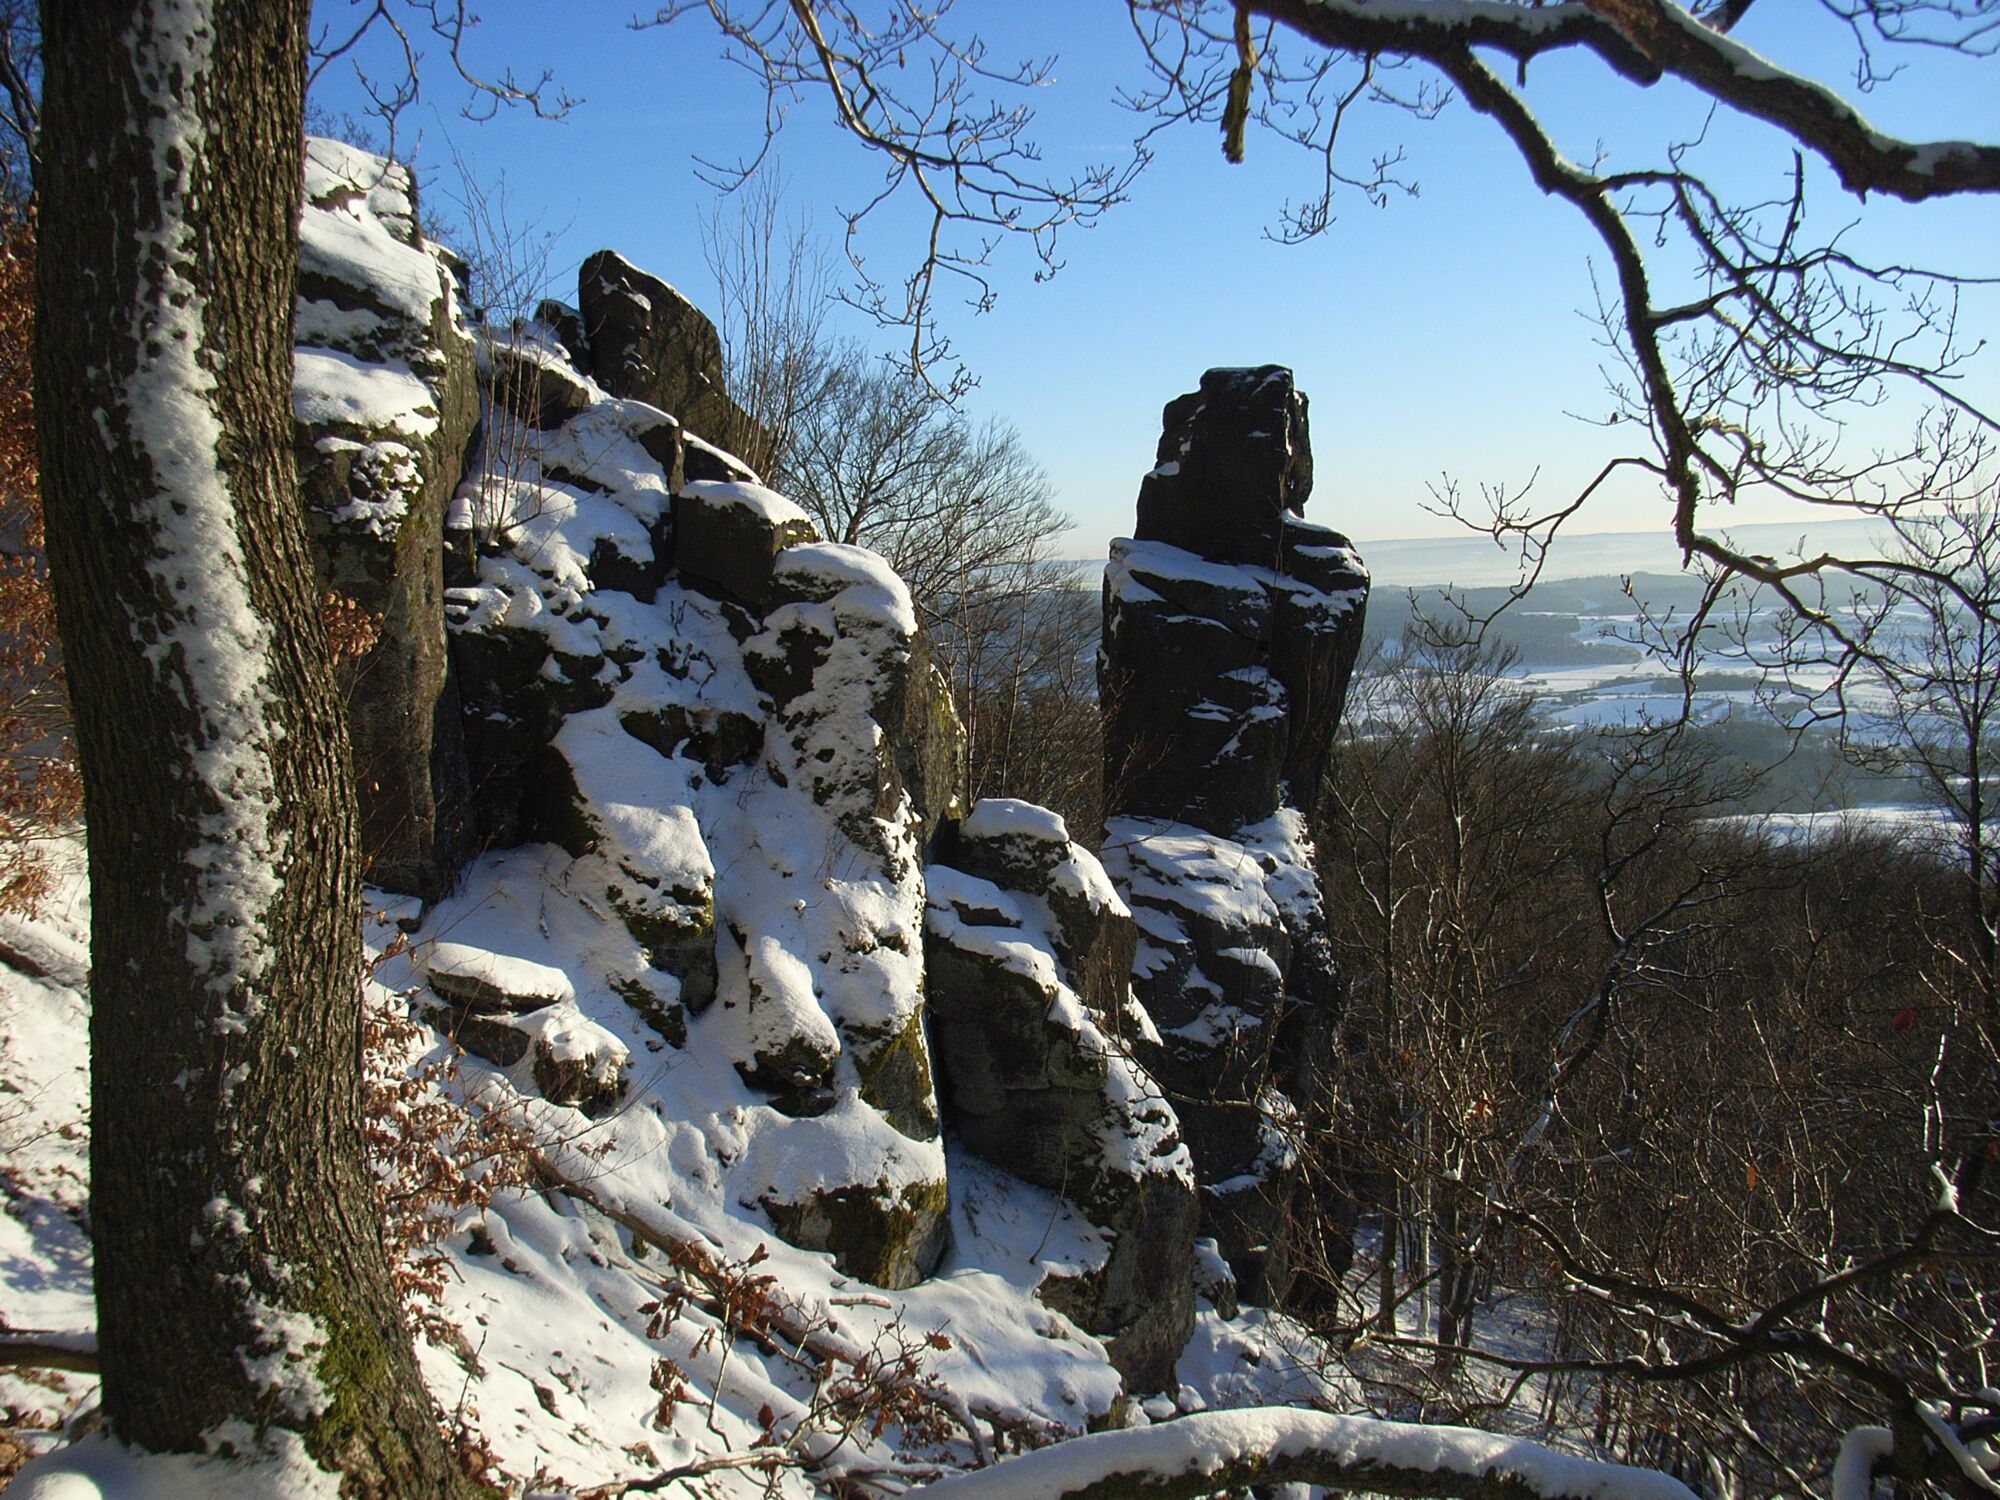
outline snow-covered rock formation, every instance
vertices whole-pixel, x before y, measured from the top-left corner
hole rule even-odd
[[[746,477],[686,480],[687,444],[674,418],[636,401],[608,396],[573,369],[592,399],[550,431],[494,405],[479,458],[463,483],[448,527],[457,560],[445,603],[461,665],[471,767],[484,827],[493,839],[552,845],[568,856],[559,878],[606,926],[586,960],[656,1050],[705,1053],[734,1072],[722,1190],[797,1246],[830,1251],[843,1271],[885,1287],[909,1286],[933,1270],[945,1246],[944,1155],[922,1019],[922,821],[901,781],[892,737],[912,690],[916,620],[903,584],[873,553],[819,542],[803,511]],[[534,356],[551,367],[566,353],[551,339]],[[743,476],[742,468],[706,454],[697,461]]]
[[[1102,1261],[1053,1268],[1038,1289],[1042,1299],[1108,1340],[1112,1360],[1139,1391],[1165,1387],[1194,1322],[1193,1247],[1197,1215],[1193,1170],[1172,1109],[1133,1052],[1158,1039],[1131,993],[1134,921],[1093,855],[1071,842],[1061,818],[1031,803],[982,799],[962,823],[947,826],[929,877],[925,951],[933,1036],[948,1117],[965,1148],[1072,1203],[1105,1239]]]
[[[339,664],[347,701],[369,879],[384,888],[425,895],[443,889],[468,851],[465,778],[456,705],[450,693],[442,606],[441,527],[478,414],[472,341],[460,321],[451,253],[425,239],[417,225],[414,187],[407,169],[335,142],[315,138],[307,144],[297,305],[294,398],[300,476],[323,575],[334,591],[379,621],[374,642]]]
[[[730,1454],[777,1461],[706,1474],[716,1494],[802,1494],[957,1470],[1087,1429],[1223,1405],[1334,1398],[1294,1324],[1237,1300],[1203,1220],[1241,1276],[1265,1240],[1251,1204],[1282,1193],[1281,1153],[1237,1094],[1282,1113],[1274,1042],[1329,981],[1296,787],[1316,773],[1351,658],[1359,595],[1344,544],[1297,521],[1303,408],[1281,376],[1226,380],[1193,407],[1110,574],[1106,662],[1115,818],[1102,866],[1052,813],[1015,801],[964,805],[964,734],[902,581],[872,552],[820,540],[809,518],[727,448],[726,430],[758,435],[723,394],[714,328],[671,288],[607,251],[585,262],[577,309],[551,301],[513,330],[468,331],[452,257],[423,239],[403,169],[318,140],[307,153],[295,392],[299,461],[327,582],[377,633],[345,666],[371,881],[369,987],[385,1177],[402,1200],[434,1198],[436,1243],[418,1252],[433,1337],[419,1352],[431,1388],[504,1475],[541,1486],[608,1484]],[[63,1295],[11,1296],[7,1311],[88,1345],[88,1243],[83,1231],[86,894],[78,865],[46,921],[0,923],[1,1094],[29,1075],[59,1080],[23,1117],[48,1145],[46,1170],[16,1176],[0,1239],[13,1263]],[[1219,489],[1256,476],[1269,558],[1211,546]],[[432,1169],[498,1121],[488,1146],[531,1191],[471,1191],[490,1159]],[[1249,412],[1300,422],[1299,441],[1246,437]],[[81,1374],[49,1403],[53,1423],[86,1391]],[[0,1380],[0,1407],[26,1410],[27,1386]]]
[[[1211,369],[1198,388],[1166,406],[1156,466],[1142,482],[1135,538],[1115,540],[1106,576],[1099,670],[1105,729],[1106,869],[1139,924],[1135,990],[1161,1036],[1156,1074],[1179,1113],[1202,1187],[1203,1217],[1250,1301],[1281,1303],[1286,1295],[1294,1152],[1286,1137],[1300,1088],[1328,1058],[1338,995],[1307,831],[1360,640],[1369,578],[1344,537],[1302,519],[1312,480],[1306,400],[1285,368]]]

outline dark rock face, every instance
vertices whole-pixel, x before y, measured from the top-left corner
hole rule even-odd
[[[1185,822],[1222,832],[1271,813],[1277,804],[1286,733],[1286,698],[1270,667],[1272,607],[1263,584],[1243,569],[1217,566],[1166,544],[1115,540],[1104,586],[1105,610],[1099,673],[1106,749],[1106,805],[1115,811]]]
[[[337,143],[313,140],[307,148],[296,334],[294,405],[301,482],[322,575],[330,587],[380,620],[373,646],[339,663],[338,676],[347,698],[367,879],[387,889],[430,896],[445,887],[470,851],[467,772],[452,710],[443,617],[442,526],[477,415],[473,345],[453,312],[448,261],[416,228],[414,190],[406,169]]]
[[[1369,579],[1344,537],[1302,519],[1312,480],[1306,401],[1282,367],[1208,371],[1197,390],[1166,406],[1158,464],[1141,485],[1136,539],[1114,541],[1104,588],[1105,621],[1099,664],[1106,747],[1106,870],[1139,921],[1133,989],[1161,1034],[1156,1073],[1177,1106],[1202,1188],[1204,1225],[1250,1301],[1282,1302],[1291,1276],[1285,1257],[1295,1154],[1286,1137],[1330,1052],[1338,996],[1308,833],[1360,639]]]
[[[683,425],[734,451],[759,454],[770,441],[725,393],[721,341],[711,321],[676,290],[608,249],[587,257],[578,274],[582,332],[590,357],[589,373],[613,395],[636,398],[675,415]]]
[[[760,614],[772,603],[772,570],[779,553],[789,546],[817,539],[817,532],[807,514],[782,496],[754,484],[717,480],[690,480],[676,493],[673,505],[676,566],[685,582],[715,597],[732,601]]]
[[[942,829],[930,869],[925,935],[927,1000],[945,1110],[965,1148],[1025,1180],[1069,1199],[1109,1242],[1104,1261],[1043,1282],[1043,1298],[1106,1339],[1113,1361],[1137,1391],[1166,1388],[1193,1323],[1194,1182],[1173,1110],[1132,1055],[1150,1029],[1133,1002],[1129,978],[1136,928],[1095,858],[1071,842],[1059,817],[1025,803],[986,799],[962,822]]]
[[[626,1094],[627,1049],[614,1036],[579,1012],[571,980],[559,970],[449,942],[426,944],[425,976],[440,1004],[431,1008],[430,1020],[467,1051],[503,1068],[519,1070],[518,1085],[529,1084],[551,1103],[578,1108],[593,1116],[615,1107]]]
[[[1312,487],[1306,399],[1282,366],[1210,371],[1198,390],[1168,403],[1157,466],[1142,482],[1135,539],[1114,542],[1106,583],[1100,685],[1105,711],[1107,805],[1119,812],[1185,822],[1223,834],[1275,812],[1282,780],[1290,804],[1312,813],[1362,633],[1368,578],[1344,536],[1305,521],[1299,511]]]
[[[542,431],[557,429],[591,403],[590,389],[558,349],[551,349],[526,336],[509,339],[494,338],[487,344],[488,384],[492,399],[520,420]]]
[[[579,371],[588,371],[590,364],[582,313],[578,308],[555,299],[542,299],[535,308],[535,321],[548,331],[563,347],[572,365]]]
[[[1212,560],[1277,568],[1284,514],[1302,512],[1313,485],[1306,397],[1293,386],[1291,371],[1278,365],[1245,369],[1213,369],[1203,374],[1198,391],[1177,398],[1165,407],[1157,466],[1142,482],[1135,537],[1161,541]]]

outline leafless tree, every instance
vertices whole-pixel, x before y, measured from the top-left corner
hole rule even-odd
[[[1330,823],[1321,839],[1331,859],[1332,935],[1356,987],[1348,1020],[1353,1043],[1343,1083],[1358,1111],[1357,1150],[1380,1225],[1376,1321],[1392,1332],[1405,1294],[1435,1308],[1438,1343],[1452,1350],[1469,1342],[1481,1278],[1466,1249],[1478,1235],[1476,1197],[1501,1120],[1495,1104],[1511,1090],[1513,1027],[1525,1025],[1587,918],[1571,846],[1550,833],[1562,820],[1580,774],[1565,744],[1537,745],[1531,699],[1504,676],[1511,664],[1503,652],[1411,633],[1391,660],[1358,677],[1331,791]],[[1407,1238],[1411,1270],[1404,1288],[1397,1286],[1398,1251]]]
[[[776,483],[811,514],[827,538],[880,551],[906,580],[966,727],[971,794],[1019,796],[1053,805],[1087,836],[1099,819],[1094,784],[1096,709],[1090,681],[1095,639],[1094,601],[1054,550],[1068,520],[1055,508],[1050,482],[1013,427],[995,419],[977,424],[953,408],[929,385],[847,346],[831,352],[818,400],[798,409],[775,470]]]
[[[1960,924],[1949,951],[1962,966],[1976,1000],[1971,1017],[1992,1061],[2000,1066],[2000,783],[2000,512],[1990,501],[1955,504],[1899,522],[1897,533],[1909,571],[1856,598],[1847,613],[1850,634],[1869,649],[1861,675],[1825,677],[1827,652],[1813,658],[1796,623],[1777,653],[1793,668],[1788,681],[1796,695],[1838,719],[1848,753],[1870,768],[1909,779],[1943,822],[1938,843],[1950,849],[1958,880]],[[1823,675],[1816,678],[1797,664],[1817,662]]]
[[[1985,1189],[1991,1064],[1960,1016],[1976,988],[1951,950],[1954,877],[1926,854],[1870,839],[1791,851],[1712,820],[1720,789],[1677,727],[1587,746],[1539,730],[1489,652],[1429,643],[1360,685],[1324,833],[1332,929],[1355,987],[1340,1085],[1350,1134],[1309,1144],[1346,1169],[1363,1212],[1382,1231],[1371,1296],[1321,1319],[1381,1352],[1352,1356],[1391,1400],[1432,1418],[1542,1422],[1544,1431],[1589,1431],[1600,1449],[1730,1491],[1810,1492],[1838,1442],[1886,1416],[1895,1432],[1871,1452],[1903,1479],[1944,1485],[1989,1419],[1993,1198]],[[1542,1350],[1506,1349],[1474,1334],[1473,1309],[1512,1297],[1540,1309]]]
[[[39,150],[41,78],[41,31],[38,8],[31,0],[5,0],[0,5],[0,109],[0,193],[9,203],[24,203],[32,193]]]
[[[951,6],[877,9],[851,0],[674,0],[650,24],[700,11],[718,25],[730,54],[765,82],[771,131],[808,90],[832,94],[840,126],[889,164],[880,192],[848,216],[860,305],[909,329],[912,364],[933,367],[946,353],[932,306],[941,284],[963,283],[976,307],[991,303],[987,266],[999,242],[1016,233],[1031,240],[1041,274],[1055,269],[1058,232],[1097,219],[1131,191],[1155,131],[1179,124],[1218,128],[1231,160],[1251,149],[1252,132],[1301,149],[1312,164],[1309,190],[1279,215],[1279,237],[1303,240],[1329,231],[1344,194],[1379,201],[1415,184],[1400,148],[1354,162],[1347,122],[1371,106],[1431,115],[1456,98],[1493,122],[1543,192],[1571,205],[1601,245],[1609,267],[1598,298],[1613,402],[1606,423],[1635,441],[1579,491],[1543,508],[1526,492],[1488,489],[1491,513],[1465,517],[1520,550],[1523,588],[1537,576],[1551,539],[1613,481],[1654,483],[1685,558],[1708,565],[1712,589],[1691,630],[1745,578],[1800,614],[1840,628],[1820,593],[1822,579],[1890,577],[1915,565],[1891,552],[1755,556],[1719,530],[1739,502],[1775,495],[1837,513],[1894,517],[1991,488],[1995,420],[1963,383],[1978,338],[1959,326],[1959,293],[1981,279],[1966,269],[1874,261],[1828,224],[1819,199],[1836,192],[1916,204],[2000,190],[2000,146],[1964,141],[1901,141],[1875,131],[1838,87],[1769,64],[1736,39],[1755,0],[1685,7],[1672,0],[1408,0],[1126,0],[1140,52],[1126,100],[1144,127],[1125,160],[1064,170],[1045,164],[1032,136],[1032,92],[1051,81],[1050,59],[1002,63]],[[1588,60],[1637,91],[1672,81],[1765,130],[1787,169],[1769,193],[1740,202],[1725,191],[1701,135],[1659,141],[1649,163],[1613,169],[1587,143],[1568,153],[1528,101],[1531,66],[1565,54]],[[1955,0],[1826,0],[1857,42],[1859,88],[1884,75],[1895,52],[1916,47],[1990,57],[1997,37],[1988,6]],[[931,225],[905,281],[889,286],[862,263],[857,235],[877,206],[913,196]],[[1901,400],[1912,412],[1908,440],[1887,452],[1845,438],[1842,416]],[[733,182],[756,165],[756,154],[720,175]]]
[[[335,6],[322,6],[306,57],[308,91],[330,67],[345,64],[368,103],[366,113],[379,123],[384,143],[380,154],[400,159],[410,154],[399,147],[399,128],[404,114],[419,98],[427,50],[441,48],[452,73],[465,89],[460,115],[475,122],[490,119],[502,108],[524,107],[543,119],[560,119],[580,102],[561,88],[552,70],[544,69],[530,81],[509,68],[492,77],[473,69],[467,56],[468,38],[480,19],[463,0],[349,0],[343,14]]]
[[[758,473],[777,474],[795,446],[800,429],[843,376],[843,367],[862,363],[861,351],[833,337],[828,310],[835,298],[832,258],[803,217],[785,218],[783,181],[775,170],[746,183],[735,195],[717,202],[702,220],[703,248],[717,291],[717,327],[722,343],[725,384],[733,401],[751,421],[743,434],[718,436]]]

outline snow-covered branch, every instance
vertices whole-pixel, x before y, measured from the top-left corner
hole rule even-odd
[[[1959,193],[2000,191],[2000,147],[1964,141],[1906,142],[1877,133],[1860,113],[1826,87],[1776,67],[1667,0],[1575,0],[1529,9],[1503,0],[1253,0],[1248,7],[1327,47],[1438,59],[1487,46],[1524,63],[1546,53],[1580,47],[1593,52],[1621,75],[1643,86],[1674,75],[1745,114],[1774,125],[1829,164],[1850,191],[1882,193],[1914,202]]]
[[[934,1500],[1105,1500],[1126,1496],[1195,1497],[1252,1484],[1306,1483],[1344,1492],[1489,1500],[1693,1500],[1693,1492],[1677,1480],[1654,1471],[1560,1454],[1533,1442],[1466,1428],[1417,1425],[1289,1408],[1252,1408],[1201,1413],[1151,1427],[1085,1436],[913,1491]]]

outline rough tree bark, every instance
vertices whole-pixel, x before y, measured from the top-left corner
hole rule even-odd
[[[44,5],[46,56],[36,370],[49,552],[86,788],[93,926],[93,1224],[105,1412],[115,1434],[152,1450],[185,1450],[290,1428],[352,1494],[436,1495],[466,1488],[442,1440],[391,1288],[358,1125],[362,1019],[356,810],[292,455],[291,346],[307,0],[65,0]]]

